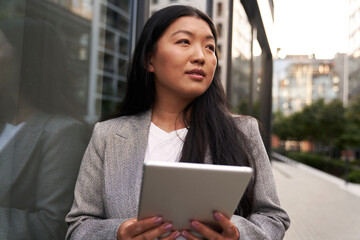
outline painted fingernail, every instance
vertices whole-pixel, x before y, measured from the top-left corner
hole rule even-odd
[[[219,221],[219,219],[220,221],[222,217],[221,216],[218,212],[215,212],[214,215],[215,220]]]
[[[156,219],[155,217],[154,223],[156,224],[160,224],[162,222],[162,218],[161,217],[157,217]]]
[[[191,224],[190,222],[191,227],[195,228],[195,229],[199,227],[199,223],[196,221],[191,221]]]
[[[170,223],[166,224],[164,228],[166,229],[164,230],[171,230],[173,226],[171,225],[173,224],[168,224]]]
[[[187,239],[189,236],[190,235],[186,232],[184,231],[180,234]]]
[[[175,240],[176,239],[182,235],[180,234],[182,233],[178,232],[174,235]]]

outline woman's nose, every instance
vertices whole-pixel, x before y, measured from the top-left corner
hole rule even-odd
[[[192,54],[191,61],[192,63],[196,63],[202,65],[204,65],[205,61],[205,58],[202,47],[200,46],[194,46],[194,49]]]

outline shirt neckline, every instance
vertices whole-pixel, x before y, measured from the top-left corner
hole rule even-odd
[[[187,128],[183,128],[175,130],[170,132],[166,132],[166,131],[162,129],[152,122],[151,123],[151,127],[150,125],[152,131],[153,131],[157,134],[161,134],[159,135],[170,137],[168,136],[183,134],[181,133],[185,133],[189,130]]]

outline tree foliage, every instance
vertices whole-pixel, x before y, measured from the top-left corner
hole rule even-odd
[[[302,111],[293,114],[289,116],[285,116],[279,112],[274,114],[273,133],[283,140],[307,140],[319,143],[330,148],[341,147],[348,145],[356,146],[360,146],[360,100],[354,103],[347,109],[344,108],[342,102],[338,100],[335,100],[329,103],[326,103],[321,99],[316,101],[312,104],[304,107]]]
[[[340,145],[344,148],[359,148],[360,146],[360,97],[357,97],[359,98],[353,100],[350,104],[345,113],[346,125],[344,132],[340,138],[339,139],[339,145]]]

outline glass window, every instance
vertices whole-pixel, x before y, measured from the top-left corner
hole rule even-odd
[[[221,37],[222,35],[222,24],[220,23],[217,24],[217,29],[218,37]]]
[[[223,9],[223,5],[220,1],[218,4],[217,2],[217,16],[222,16]]]
[[[0,184],[0,239],[64,239],[66,230],[64,219],[70,208],[73,200],[73,193],[80,163],[89,139],[93,125],[102,115],[112,112],[120,105],[125,93],[126,85],[125,68],[130,55],[132,6],[133,0],[103,0],[99,1],[87,0],[68,1],[60,0],[21,0],[17,1],[1,1],[0,6],[0,173],[1,179]]]
[[[233,111],[244,114],[249,114],[250,109],[251,93],[251,83],[252,79],[251,70],[251,56],[252,54],[251,49],[252,49],[251,45],[252,37],[251,26],[244,9],[240,2],[234,0],[233,19],[233,24],[232,55],[232,62],[231,85],[230,99]]]

